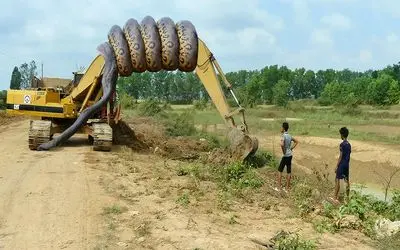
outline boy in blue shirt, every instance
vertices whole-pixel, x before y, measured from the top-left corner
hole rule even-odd
[[[342,142],[339,147],[340,151],[340,155],[338,160],[336,170],[335,168],[336,178],[335,195],[334,200],[335,202],[339,202],[338,198],[338,194],[340,189],[340,180],[343,178],[346,183],[346,192],[347,200],[349,197],[350,186],[349,181],[349,168],[351,149],[351,145],[348,141],[347,138],[349,134],[349,130],[345,127],[342,127],[339,131],[340,134],[343,141]]]

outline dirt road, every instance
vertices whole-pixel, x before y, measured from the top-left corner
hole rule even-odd
[[[29,121],[18,121],[13,128],[9,125],[1,127],[0,134],[0,249],[83,249],[92,248],[95,244],[95,237],[99,233],[100,219],[102,204],[107,198],[101,194],[102,190],[98,185],[97,176],[94,169],[89,169],[84,162],[84,154],[91,148],[86,145],[77,146],[73,144],[78,140],[82,144],[80,138],[71,141],[70,146],[51,152],[34,152],[29,150],[27,146],[27,134]]]

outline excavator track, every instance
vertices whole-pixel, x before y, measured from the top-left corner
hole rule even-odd
[[[93,150],[96,151],[111,151],[113,136],[112,128],[106,123],[93,123]]]
[[[46,143],[50,141],[52,136],[51,132],[52,128],[52,122],[47,120],[31,120],[30,122],[30,126],[28,138],[29,148],[32,150],[36,150],[41,143]]]

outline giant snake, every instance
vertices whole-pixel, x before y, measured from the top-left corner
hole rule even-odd
[[[175,23],[170,17],[164,17],[156,22],[152,17],[146,16],[139,25],[138,21],[132,18],[127,21],[122,29],[117,25],[113,25],[109,31],[108,36],[108,41],[99,45],[97,49],[105,60],[102,79],[103,94],[100,100],[83,111],[74,123],[59,135],[50,141],[39,146],[37,150],[47,150],[57,146],[69,139],[95,113],[103,106],[107,103],[116,87],[118,75],[126,77],[134,73],[141,73],[146,71],[155,72],[163,70],[172,71],[179,70],[185,72],[189,72],[194,71],[197,65],[198,49],[198,38],[196,30],[194,26],[190,21],[185,20]]]

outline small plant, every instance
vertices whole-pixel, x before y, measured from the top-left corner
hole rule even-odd
[[[302,239],[298,233],[294,233],[282,231],[275,236],[272,240],[274,244],[274,249],[284,250],[289,249],[297,249],[312,250],[317,249],[316,243],[314,241],[310,240],[306,240]]]
[[[187,207],[188,206],[190,202],[189,195],[188,193],[186,193],[182,194],[179,198],[178,196],[178,199],[175,201],[179,204],[185,207]]]
[[[238,218],[238,216],[236,215],[232,215],[231,217],[230,215],[229,224],[233,225],[231,224],[238,224],[238,221],[237,223],[236,218]]]
[[[110,207],[107,207],[103,208],[103,214],[120,214],[124,212],[125,210],[126,212],[126,207],[122,208],[118,205],[114,205]]]
[[[386,164],[388,166],[392,167],[393,170],[392,170],[388,176],[385,176],[383,175],[379,172],[378,171],[374,171],[376,175],[377,174],[382,179],[382,183],[385,191],[385,201],[387,201],[388,192],[390,188],[392,180],[393,180],[394,176],[400,172],[400,168],[394,167],[391,163],[387,161]]]
[[[332,233],[336,233],[338,230],[335,223],[333,223],[330,219],[326,218],[323,218],[319,220],[313,220],[312,223],[315,230],[320,233],[328,232]]]

